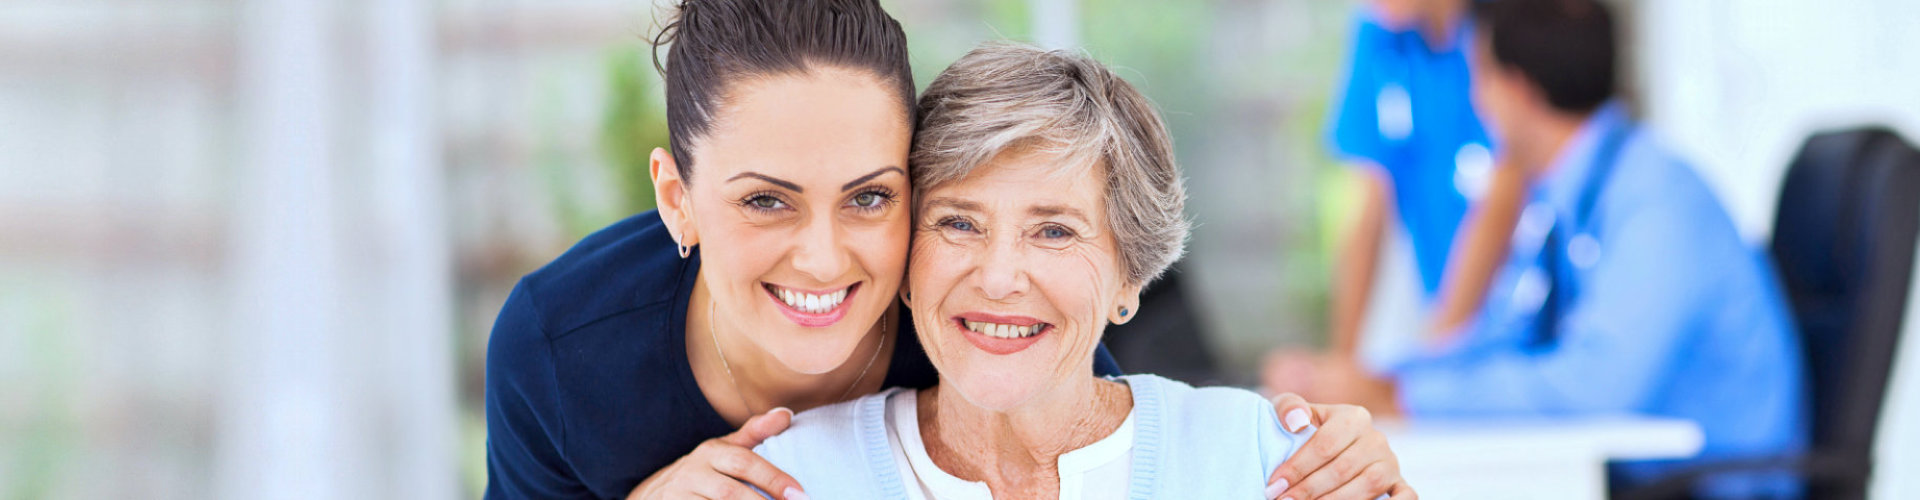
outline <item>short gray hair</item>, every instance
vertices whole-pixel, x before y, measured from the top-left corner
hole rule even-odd
[[[1083,53],[1058,50],[1050,51],[1008,42],[989,42],[969,52],[936,77],[919,99],[919,119],[909,160],[916,200],[926,192],[962,178],[1004,151],[1024,149],[1064,154],[1063,167],[1097,162],[1106,175],[1106,207],[1128,283],[1145,287],[1182,256],[1191,225],[1182,215],[1186,196],[1165,123],[1150,101],[1129,83]]]

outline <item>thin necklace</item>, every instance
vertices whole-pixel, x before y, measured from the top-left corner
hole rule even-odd
[[[740,388],[717,338],[717,332],[714,326],[714,302],[709,301],[709,335],[713,342],[731,386],[735,391],[742,408],[747,409],[750,414],[755,414],[745,398],[744,392]],[[862,381],[877,359],[878,355],[884,348],[885,336],[888,331],[888,323],[885,312],[881,318],[882,334],[879,343],[869,361],[849,387],[837,398],[836,402],[845,400]]]

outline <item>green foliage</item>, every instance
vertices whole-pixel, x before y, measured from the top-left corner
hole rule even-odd
[[[654,148],[668,146],[668,135],[662,93],[654,91],[659,84],[645,51],[634,45],[614,50],[609,56],[607,65],[608,101],[601,125],[600,144],[614,183],[621,214],[632,214],[655,208],[653,189],[648,169],[650,152]]]

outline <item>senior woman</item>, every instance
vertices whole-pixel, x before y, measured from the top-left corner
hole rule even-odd
[[[1141,290],[1181,256],[1189,225],[1182,215],[1185,196],[1164,123],[1142,94],[1101,65],[1081,55],[995,42],[974,50],[939,75],[919,101],[922,117],[910,157],[915,196],[915,231],[903,300],[910,306],[921,343],[938,372],[938,384],[926,390],[894,389],[799,414],[788,431],[755,450],[802,482],[816,498],[1278,498],[1286,487],[1267,488],[1266,478],[1313,432],[1283,432],[1271,404],[1251,392],[1221,388],[1197,389],[1149,374],[1103,379],[1086,371],[1106,325],[1136,318]],[[1330,498],[1368,498],[1357,480],[1351,490],[1334,490]],[[1398,477],[1391,461],[1361,474]],[[1403,481],[1394,486],[1395,499],[1415,496]]]

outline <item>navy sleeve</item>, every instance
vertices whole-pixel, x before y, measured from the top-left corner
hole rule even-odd
[[[1124,375],[1121,370],[1116,361],[1112,356],[1103,342],[1098,344],[1094,356],[1094,368],[1095,375],[1105,377],[1115,377]]]
[[[522,281],[511,294],[496,321],[490,337],[487,353],[484,402],[487,421],[487,454],[488,484],[484,497],[488,499],[565,498],[592,498],[591,492],[579,481],[559,449],[564,429],[557,399],[559,395],[550,342],[543,329],[526,282]]]

